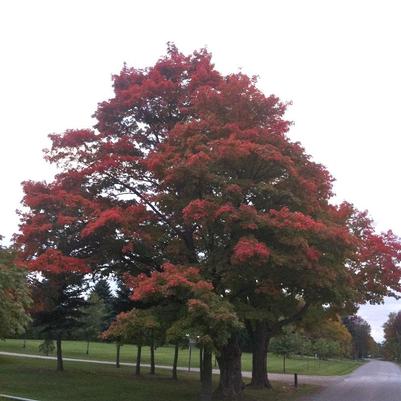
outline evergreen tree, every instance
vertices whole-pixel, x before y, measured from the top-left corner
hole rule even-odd
[[[117,286],[116,295],[113,299],[112,303],[113,315],[116,316],[122,312],[127,312],[131,310],[135,307],[135,302],[131,300],[131,291],[125,284],[123,280],[120,277],[117,281]]]
[[[101,327],[101,332],[107,329],[115,317],[114,309],[113,307],[115,299],[113,295],[109,281],[106,279],[100,279],[95,285],[92,290],[91,296],[96,294],[95,301],[102,304],[103,313],[102,318]]]
[[[82,326],[82,307],[87,304],[83,297],[84,286],[83,288],[84,276],[74,273],[62,273],[54,274],[47,272],[42,280],[36,280],[33,284],[32,288],[34,301],[34,307],[32,311],[33,321],[34,326],[45,340],[56,340],[57,362],[57,371],[64,371],[62,353],[62,340],[69,336]]]
[[[106,326],[108,327],[107,323],[110,316],[110,311],[106,306],[103,299],[101,299],[96,291],[93,291],[89,297],[87,305],[82,308],[82,316],[80,320],[82,326],[79,330],[83,337],[87,343],[86,352],[87,356],[89,354],[89,350],[90,342],[97,339]]]
[[[110,304],[113,300],[113,296],[110,284],[108,280],[103,278],[103,279],[98,280],[93,288],[92,292],[96,293],[97,295],[104,303],[106,305]]]

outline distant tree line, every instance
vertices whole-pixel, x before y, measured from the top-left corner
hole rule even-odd
[[[382,351],[383,355],[386,359],[392,360],[397,362],[401,362],[401,311],[399,312],[393,312],[389,314],[388,319],[383,326],[384,330],[384,342],[382,347]]]

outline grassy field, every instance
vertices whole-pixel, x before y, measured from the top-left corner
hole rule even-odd
[[[294,373],[314,375],[342,375],[350,373],[356,368],[361,365],[361,362],[348,360],[335,360],[321,361],[311,358],[305,358],[297,357],[295,358],[288,358],[286,362],[286,369],[287,373]],[[114,344],[102,343],[91,343],[89,355],[86,355],[86,343],[78,341],[63,341],[63,352],[65,357],[85,359],[93,359],[109,361],[114,361],[116,348]],[[39,354],[38,347],[41,341],[37,340],[26,340],[26,348],[23,348],[23,340],[13,340],[9,339],[4,341],[0,341],[0,351],[16,352],[34,354]],[[156,351],[156,363],[162,365],[172,365],[173,357],[173,348],[167,347],[159,347]],[[121,362],[135,362],[136,352],[136,347],[132,345],[124,345],[121,349]],[[271,354],[269,356],[269,372],[282,373],[282,358]],[[179,366],[187,367],[189,358],[188,349],[184,349],[180,351],[179,362]],[[244,352],[242,362],[243,371],[251,371],[251,355]],[[196,368],[199,364],[199,354],[197,349],[193,348],[192,352],[191,365]],[[143,363],[149,363],[149,350],[146,346],[142,351],[143,359]]]
[[[180,374],[179,381],[174,381],[169,378],[165,370],[152,377],[146,374],[138,378],[134,377],[130,368],[124,367],[117,369],[112,366],[67,362],[65,364],[66,371],[61,373],[55,371],[53,361],[0,356],[0,393],[36,399],[42,401],[184,401],[199,401],[199,383],[197,374]],[[287,401],[294,400],[314,390],[313,386],[301,386],[297,389],[280,383],[274,383],[274,390],[258,391],[246,389],[244,401]]]

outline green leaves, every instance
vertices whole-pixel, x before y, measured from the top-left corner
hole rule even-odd
[[[0,339],[8,336],[22,333],[30,320],[26,313],[32,302],[30,297],[27,282],[26,272],[20,268],[15,267],[13,263],[14,254],[10,250],[0,247]]]

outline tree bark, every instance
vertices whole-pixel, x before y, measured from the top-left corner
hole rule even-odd
[[[268,378],[267,367],[267,349],[265,345],[260,344],[258,348],[255,343],[253,347],[252,358],[252,377],[250,385],[251,387],[259,389],[267,388],[271,388],[270,382]]]
[[[153,333],[151,338],[150,353],[150,373],[151,375],[155,375],[155,353],[154,340]]]
[[[135,375],[138,376],[140,375],[141,361],[141,351],[142,347],[141,345],[137,345],[137,351],[136,366]]]
[[[89,350],[90,342],[88,339],[87,342],[86,355],[89,355]]]
[[[172,373],[172,377],[175,381],[176,380],[178,379],[177,374],[178,356],[179,352],[179,348],[178,344],[175,345],[174,355],[173,368]]]
[[[225,346],[220,349],[220,354],[217,358],[220,370],[220,378],[219,385],[215,393],[216,398],[233,401],[241,399],[243,392],[244,384],[242,380],[241,367],[241,351],[238,337],[237,335],[233,335]]]
[[[199,351],[199,364],[200,380],[202,384],[203,378],[203,367],[204,369],[203,362],[203,348],[204,347],[200,346]]]
[[[253,359],[251,386],[257,388],[272,388],[268,378],[267,367],[267,356],[270,339],[275,335],[280,332],[281,329],[288,324],[300,320],[305,314],[309,308],[310,304],[306,303],[292,315],[282,320],[277,321],[273,324],[268,322],[267,320],[245,321],[248,332],[252,340],[253,348],[252,352],[253,356],[252,361]]]
[[[200,348],[200,354],[202,354],[201,359],[201,388],[200,401],[211,401],[212,397],[212,352],[204,348]]]
[[[191,370],[192,354],[192,346],[190,342],[189,345],[189,351],[188,366],[188,372],[192,371]]]
[[[121,345],[118,341],[116,344],[116,368],[120,368],[120,349]]]
[[[268,388],[272,387],[270,382],[268,378],[267,365],[267,357],[268,345],[270,341],[270,335],[267,326],[263,322],[257,321],[254,325],[250,334],[252,338],[253,342],[252,347],[252,377],[251,381],[250,386],[259,389]],[[251,330],[249,327],[247,331]]]
[[[57,337],[56,344],[57,362],[57,371],[63,371],[64,369],[63,365],[62,350],[61,341],[61,337]]]

